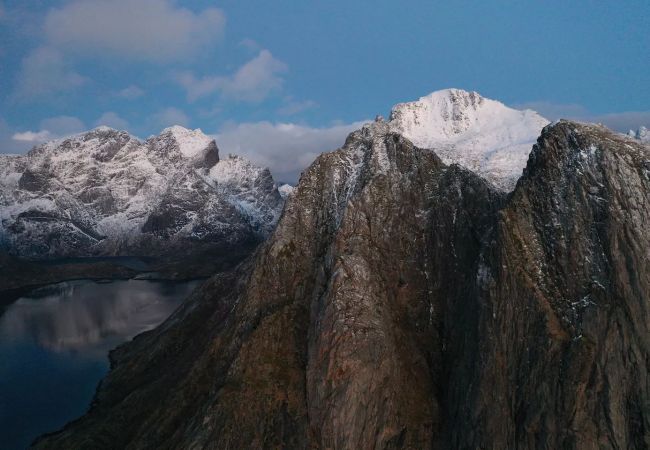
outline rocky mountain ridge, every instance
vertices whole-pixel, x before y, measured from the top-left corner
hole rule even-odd
[[[215,142],[200,131],[174,126],[142,142],[125,132],[103,127],[68,138],[39,145],[23,156],[2,156],[0,167],[0,245],[12,255],[33,260],[86,256],[130,255],[159,257],[188,255],[192,253],[239,252],[238,247],[252,249],[275,225],[284,203],[270,172],[240,157],[221,159]]]
[[[112,370],[101,385],[89,413],[59,432],[37,441],[35,448],[378,448],[494,448],[641,449],[650,447],[650,237],[650,147],[599,126],[560,121],[544,128],[512,193],[507,194],[461,164],[448,165],[431,149],[420,149],[393,128],[394,124],[377,121],[350,135],[341,149],[318,156],[290,195],[277,228],[253,256],[232,272],[219,274],[203,284],[164,325],[111,352]]]

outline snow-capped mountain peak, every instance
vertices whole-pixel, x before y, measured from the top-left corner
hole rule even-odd
[[[63,139],[39,145],[23,156],[3,157],[0,166],[0,246],[19,256],[34,258],[48,258],[145,252],[151,253],[171,251],[170,242],[175,242],[182,248],[207,242],[248,242],[269,231],[279,216],[283,201],[268,169],[261,168],[240,157],[220,161],[216,142],[200,131],[174,126],[141,142],[126,132],[103,127]]]
[[[447,89],[434,92],[415,101],[396,105],[392,109],[389,123],[392,130],[400,133],[421,148],[434,149],[444,162],[448,164],[456,163],[480,174],[503,190],[512,190],[526,164],[531,148],[542,129],[550,122],[532,110],[516,110],[496,101],[485,98],[475,92],[469,92],[458,89]]]
[[[404,132],[409,134],[421,142],[436,142],[442,139],[448,139],[463,133],[474,125],[479,125],[479,111],[486,100],[475,92],[468,92],[456,89],[447,89],[434,92],[413,102],[403,103],[394,106],[391,112],[390,121],[396,126],[400,126]]]
[[[219,160],[219,155],[217,146],[214,140],[203,133],[200,129],[191,130],[180,126],[176,125],[164,129],[159,136],[151,136],[145,143],[150,153],[161,159],[171,161],[176,165],[182,165],[188,163],[197,168],[212,168]]]
[[[66,137],[49,141],[42,144],[37,145],[30,150],[28,154],[34,156],[40,154],[65,158],[64,154],[69,153],[73,155],[77,153],[81,153],[85,156],[93,156],[98,159],[105,158],[107,153],[112,155],[115,150],[125,146],[130,143],[134,145],[140,145],[140,141],[136,138],[125,131],[120,131],[105,126],[101,126],[91,130]]]
[[[183,156],[190,158],[194,157],[208,147],[213,141],[213,139],[204,134],[201,129],[192,130],[175,124],[174,126],[166,128],[162,131],[161,135],[169,134],[175,139]]]

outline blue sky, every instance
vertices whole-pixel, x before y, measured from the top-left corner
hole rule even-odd
[[[317,152],[337,147],[357,121],[388,113],[392,104],[415,99],[435,90],[451,87],[473,90],[510,105],[535,108],[550,119],[569,117],[598,120],[620,129],[650,124],[650,4],[647,0],[591,1],[338,1],[275,1],[73,0],[0,0],[0,152],[22,152],[41,140],[60,136],[105,124],[146,137],[175,122],[216,135],[221,149],[250,153],[264,164],[281,157],[282,148],[294,147],[284,157],[308,162]]]

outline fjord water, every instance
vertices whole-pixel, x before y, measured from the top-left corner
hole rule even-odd
[[[104,283],[84,280],[60,283],[39,289],[19,299],[8,307],[0,319],[0,447],[4,449],[24,449],[39,435],[57,430],[87,410],[97,385],[109,368],[108,351],[142,332],[153,328],[166,319],[180,303],[201,282],[197,281],[179,283],[139,280],[123,280]]]

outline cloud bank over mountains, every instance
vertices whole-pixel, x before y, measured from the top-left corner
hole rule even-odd
[[[273,170],[279,178],[290,181],[319,153],[339,147],[348,133],[363,123],[359,119],[373,116],[397,101],[406,101],[445,87],[422,56],[416,65],[408,64],[408,58],[418,56],[418,47],[429,41],[415,38],[420,29],[411,29],[414,38],[406,52],[403,45],[388,47],[390,34],[399,32],[401,10],[385,16],[393,21],[389,30],[381,20],[367,22],[362,28],[352,27],[345,17],[327,15],[341,7],[313,5],[308,10],[276,4],[269,15],[268,5],[222,4],[215,8],[210,2],[189,0],[54,0],[49,2],[0,2],[0,49],[0,153],[20,153],[43,141],[63,137],[104,124],[145,138],[172,124],[201,129],[215,136],[222,151],[243,154]],[[535,109],[550,120],[561,117],[600,122],[620,132],[650,125],[650,111],[632,111],[597,115],[578,104],[559,104],[543,101],[515,105]],[[454,80],[476,68],[461,64],[464,54],[427,45],[426,54],[438,64],[437,56],[459,58],[444,66],[445,79]],[[381,89],[364,89],[391,72],[398,77],[393,84],[381,83]],[[384,37],[381,55],[356,47],[367,40],[373,51]],[[250,26],[251,10],[264,19],[264,26]],[[413,75],[429,84],[421,91],[412,85]],[[460,88],[482,90],[474,81],[458,82]],[[467,10],[463,16],[468,23],[482,19]],[[382,27],[383,38],[369,38],[374,27]],[[445,25],[444,5],[437,7],[436,16]],[[448,42],[444,45],[452,51],[455,44]],[[306,19],[297,23],[295,13]]]
[[[214,137],[222,154],[231,153],[246,156],[256,163],[270,168],[276,180],[295,184],[301,171],[308,166],[320,153],[333,150],[342,146],[347,135],[351,132],[361,127],[366,121],[359,121],[347,124],[337,124],[320,128],[290,123],[278,123],[264,122],[231,124],[227,125],[218,133]]]

